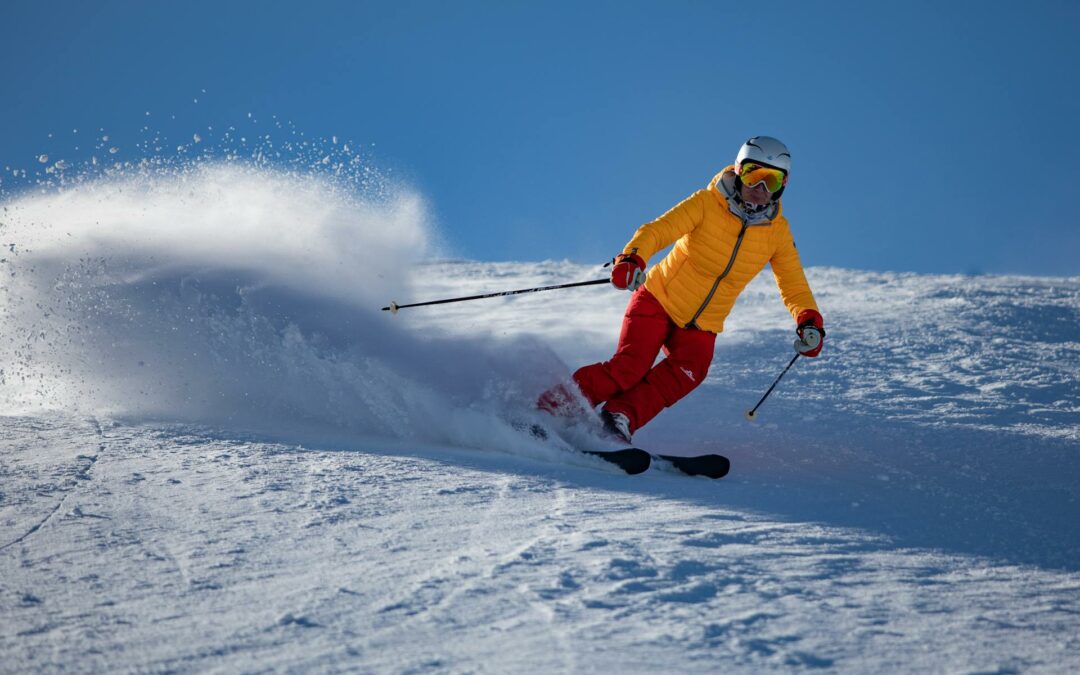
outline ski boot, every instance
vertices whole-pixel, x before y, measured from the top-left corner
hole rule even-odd
[[[601,411],[600,416],[603,423],[604,431],[614,439],[626,443],[627,445],[631,444],[632,433],[630,429],[630,423],[629,419],[625,414],[617,412],[612,412],[605,409]]]

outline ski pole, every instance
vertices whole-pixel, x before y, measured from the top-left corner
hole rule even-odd
[[[389,311],[395,315],[398,310],[406,308],[442,304],[521,294],[551,290],[611,283],[609,278],[532,288],[508,291],[497,292],[485,294],[423,302],[400,305],[392,301],[389,306],[383,307],[381,311]]]
[[[795,355],[765,393],[754,408],[745,412],[746,418],[750,421],[755,421],[756,417],[756,412],[771,393],[783,377],[794,364],[801,354],[797,352]]]

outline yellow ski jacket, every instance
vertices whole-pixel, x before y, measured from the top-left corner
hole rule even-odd
[[[622,252],[635,253],[646,261],[657,252],[674,243],[668,255],[648,272],[645,286],[658,300],[677,325],[719,333],[737,297],[745,287],[767,264],[771,265],[783,301],[794,318],[804,309],[818,309],[804,273],[788,223],[779,204],[772,205],[757,222],[743,214],[732,199],[734,186],[734,166],[729,166],[714,177],[707,189],[699,190],[657,219],[640,227]]]

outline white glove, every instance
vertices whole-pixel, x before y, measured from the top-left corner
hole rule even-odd
[[[801,354],[808,354],[812,352],[817,355],[816,351],[821,345],[823,338],[822,331],[815,327],[807,325],[799,329],[800,338],[794,341],[794,349]]]

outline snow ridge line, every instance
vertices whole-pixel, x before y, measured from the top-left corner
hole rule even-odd
[[[34,525],[25,533],[9,543],[0,546],[0,552],[22,542],[39,530],[50,521],[59,510],[66,500],[70,493],[66,493],[63,497],[44,519]]]

